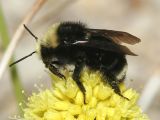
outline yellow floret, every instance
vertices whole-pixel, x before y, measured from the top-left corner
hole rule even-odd
[[[137,92],[135,90],[131,89],[126,89],[124,84],[119,85],[123,95],[124,96],[130,99],[129,101],[123,98],[116,94],[113,90],[107,83],[103,82],[104,80],[100,73],[98,72],[93,72],[86,69],[85,69],[81,75],[81,80],[86,90],[86,97],[85,101],[86,103],[84,105],[84,97],[82,93],[79,89],[75,82],[73,81],[71,76],[70,73],[66,72],[65,74],[66,76],[66,80],[61,79],[54,75],[52,75],[53,85],[52,89],[47,89],[38,93],[33,93],[31,97],[28,98],[28,101],[27,106],[24,110],[24,119],[27,120],[96,120],[149,120],[147,116],[146,115],[142,113],[141,109],[137,106],[137,100],[139,96]]]

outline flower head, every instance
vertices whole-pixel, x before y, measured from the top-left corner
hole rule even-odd
[[[143,114],[141,110],[137,105],[136,103],[139,95],[137,94],[135,90],[131,89],[126,89],[123,83],[122,85],[121,83],[120,88],[122,93],[125,97],[129,98],[129,101],[120,96],[116,94],[110,86],[105,82],[104,83],[105,80],[99,72],[93,72],[86,69],[85,69],[81,75],[81,80],[86,90],[85,105],[84,102],[84,97],[82,93],[79,89],[75,82],[73,80],[70,74],[71,73],[66,72],[65,74],[66,76],[66,80],[61,79],[54,75],[52,75],[53,85],[52,89],[47,89],[38,93],[33,93],[31,97],[28,98],[27,108],[24,109],[24,116],[25,120],[80,120],[135,120],[148,120],[148,117],[144,114]]]

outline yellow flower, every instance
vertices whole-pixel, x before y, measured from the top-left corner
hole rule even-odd
[[[76,84],[72,79],[71,75],[67,72],[65,73],[66,77],[66,80],[63,80],[54,75],[52,75],[53,84],[53,88],[49,89],[47,89],[38,93],[33,93],[31,97],[28,98],[28,101],[27,106],[24,110],[24,119],[27,120],[149,120],[147,116],[146,115],[142,113],[141,109],[138,107],[136,103],[139,95],[137,94],[135,90],[131,89],[126,89],[123,83],[122,85],[121,83],[120,87],[122,94],[126,97],[130,99],[129,101],[123,98],[116,94],[113,90],[107,83],[103,82],[104,80],[100,73],[98,72],[93,72],[86,69],[82,72],[81,79],[86,90],[86,104],[84,104],[84,98],[82,93],[79,89]]]

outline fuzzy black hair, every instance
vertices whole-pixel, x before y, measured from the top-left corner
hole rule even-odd
[[[67,21],[68,22],[64,22],[60,23],[59,27],[59,31],[67,30],[67,31],[73,30],[78,32],[79,30],[79,32],[84,30],[86,27],[87,26],[83,23],[79,22],[75,22]],[[73,32],[74,31],[72,31],[72,32]]]
[[[74,40],[81,39],[85,36],[85,31],[86,27],[83,23],[79,22],[62,22],[61,24],[60,22],[59,28],[58,26],[57,33],[58,37],[61,42],[64,41],[70,42],[74,42]]]

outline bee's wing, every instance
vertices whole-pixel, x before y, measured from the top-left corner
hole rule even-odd
[[[101,37],[100,39],[100,37],[96,39],[91,39],[86,42],[80,43],[82,42],[77,42],[77,43],[73,45],[78,46],[80,46],[93,48],[102,50],[106,51],[110,51],[126,55],[138,56],[136,54],[131,51],[125,46],[117,44],[113,42],[109,42],[111,41],[106,39],[108,38]],[[105,39],[107,40],[104,40]]]
[[[133,45],[140,42],[141,40],[135,36],[132,35],[126,32],[119,31],[109,30],[94,29],[87,29],[87,32],[94,34],[97,34],[102,35],[102,36],[111,38],[114,42],[118,44],[125,43]]]
[[[119,53],[127,55],[131,55],[136,56],[136,54],[129,50],[126,46],[120,44],[122,43],[122,42],[130,44],[134,44],[140,42],[140,41],[141,40],[136,37],[128,33],[116,31],[108,30],[91,29],[87,29],[86,33],[87,37],[87,42],[76,42],[75,46],[76,45],[81,46],[90,47],[103,50],[106,51],[110,51]]]

